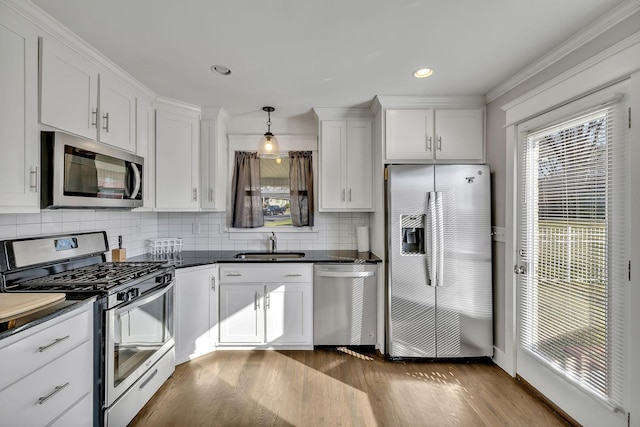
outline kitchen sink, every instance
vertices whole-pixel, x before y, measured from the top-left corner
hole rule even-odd
[[[264,259],[273,260],[282,259],[303,258],[306,254],[303,252],[241,252],[234,255],[234,258],[243,259]]]

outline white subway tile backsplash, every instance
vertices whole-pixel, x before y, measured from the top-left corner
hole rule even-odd
[[[117,248],[118,236],[123,235],[123,245],[127,250],[127,256],[135,256],[147,252],[145,240],[160,237],[182,237],[184,241],[184,250],[268,250],[267,233],[236,234],[233,239],[228,238],[226,213],[164,213],[119,211],[61,210],[59,211],[44,211],[34,214],[0,214],[0,239],[9,239],[42,235],[52,235],[70,232],[107,231],[110,248]],[[355,227],[361,225],[369,225],[369,213],[318,213],[315,217],[315,224],[312,233],[281,232],[278,244],[279,250],[326,250],[335,249],[352,250],[356,249]],[[194,223],[199,229],[199,233],[194,235]]]

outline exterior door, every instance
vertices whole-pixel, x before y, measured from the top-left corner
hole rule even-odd
[[[624,100],[605,107],[600,105],[567,114],[567,110],[542,116],[518,126],[519,186],[518,262],[514,268],[517,280],[517,373],[581,424],[597,426],[627,426],[627,412],[625,408],[626,378],[626,302],[628,291],[627,185],[626,140],[623,118]]]

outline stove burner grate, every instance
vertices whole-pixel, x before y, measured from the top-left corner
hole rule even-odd
[[[128,262],[122,263],[106,262],[98,264],[81,267],[34,279],[28,280],[15,284],[15,288],[22,290],[55,291],[64,291],[68,292],[79,291],[103,291],[147,275],[164,268],[165,262]]]

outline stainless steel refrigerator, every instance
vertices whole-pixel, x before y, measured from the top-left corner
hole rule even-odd
[[[490,173],[487,165],[389,165],[387,177],[387,237],[388,241],[387,320],[387,354],[392,358],[455,358],[493,356],[493,331],[490,206]]]

